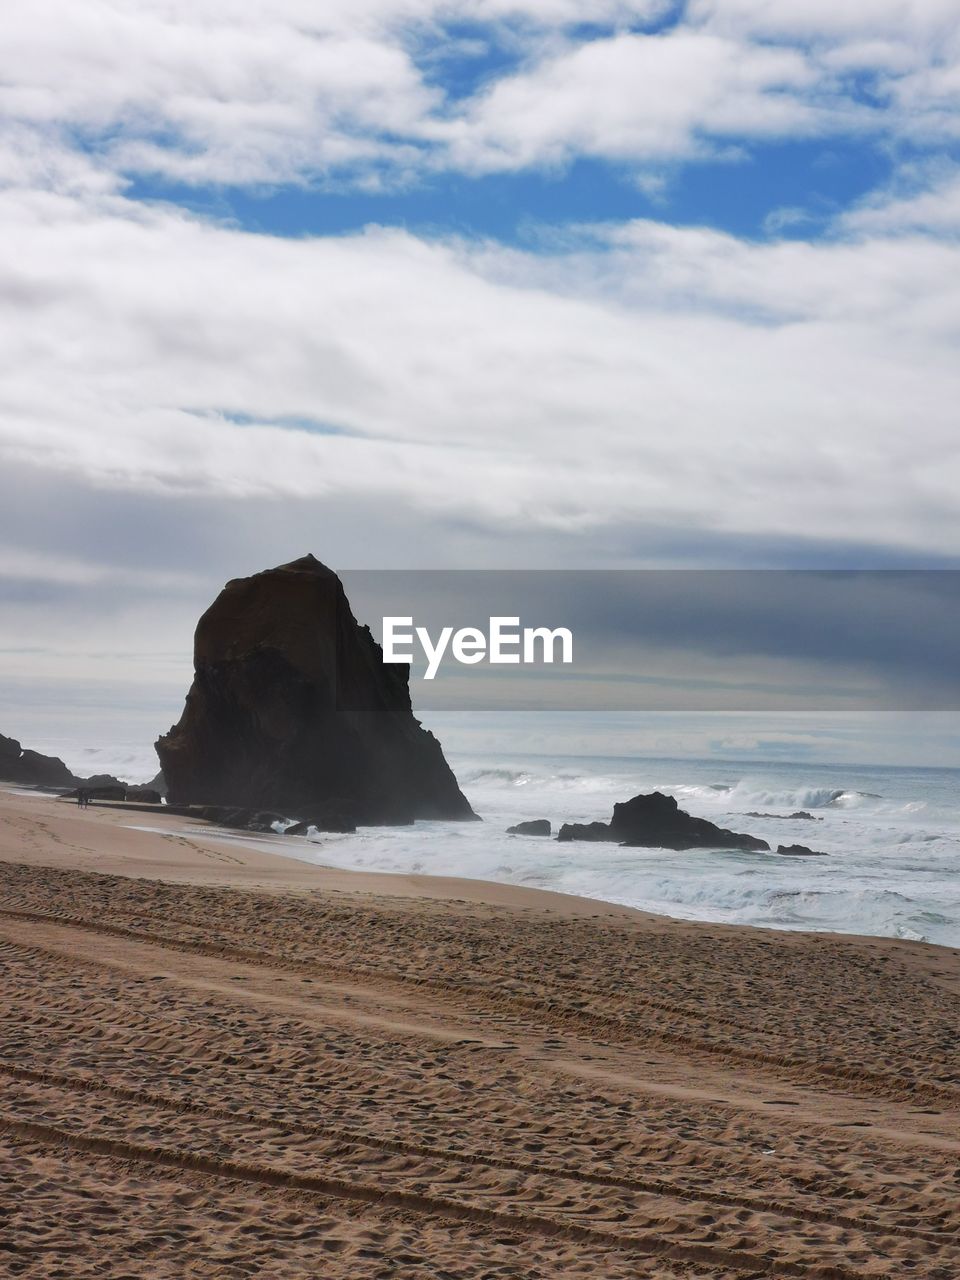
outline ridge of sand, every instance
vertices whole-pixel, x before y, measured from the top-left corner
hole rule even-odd
[[[479,1280],[550,1277],[653,1277],[955,1280],[960,1273],[960,954],[924,944],[690,924],[562,895],[449,879],[356,875],[318,867],[160,815],[161,832],[128,830],[131,816],[112,809],[79,811],[46,797],[0,794],[0,1274],[46,1280],[205,1278]]]

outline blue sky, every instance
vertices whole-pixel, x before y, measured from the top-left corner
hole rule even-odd
[[[285,236],[338,235],[375,223],[400,227],[426,237],[451,233],[535,247],[541,227],[650,218],[680,226],[707,226],[736,235],[758,239],[815,239],[830,235],[832,222],[842,211],[892,180],[897,164],[887,148],[870,141],[803,141],[764,145],[753,154],[688,164],[665,176],[663,190],[648,192],[635,184],[627,168],[596,160],[576,159],[559,171],[471,176],[452,174],[430,175],[414,186],[371,193],[342,188],[278,187],[200,189],[163,181],[137,178],[127,192],[136,199],[170,201],[206,217],[226,220],[258,233]]]
[[[0,641],[7,687],[110,679],[180,686],[195,617],[226,578],[311,552],[342,568],[938,567],[960,564],[960,455],[955,406],[960,400],[960,32],[954,0],[687,0],[595,0],[587,27],[574,0],[109,0],[42,0],[0,12],[0,344],[6,362],[0,394]]]

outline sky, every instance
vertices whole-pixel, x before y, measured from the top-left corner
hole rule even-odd
[[[38,0],[0,12],[0,731],[41,737],[56,716],[103,735],[122,702],[143,733],[179,714],[195,620],[225,580],[312,552],[336,569],[947,568],[960,567],[960,359],[960,29],[954,0],[594,0],[326,0]],[[923,750],[960,755],[954,731]]]

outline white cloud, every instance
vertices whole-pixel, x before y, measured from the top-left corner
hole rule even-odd
[[[688,7],[689,20],[703,28],[743,42],[774,41],[807,50],[826,78],[840,77],[839,89],[853,102],[867,90],[875,129],[935,144],[958,134],[958,109],[960,105],[960,27],[955,0],[860,0],[844,3],[833,0],[694,0]]]
[[[716,36],[683,31],[661,35],[624,34],[565,49],[527,71],[499,81],[460,118],[435,128],[434,135],[448,144],[454,163],[470,170],[511,169],[546,163],[564,163],[579,153],[617,160],[660,160],[688,156],[702,149],[704,138],[751,138],[810,132],[818,127],[818,110],[803,101],[802,91],[814,87],[814,76],[801,55],[788,50],[744,46]]]
[[[0,336],[5,362],[0,424],[1,455],[120,492],[394,500],[431,516],[457,514],[488,528],[585,530],[639,522],[783,538],[814,527],[822,537],[960,550],[949,508],[958,465],[950,412],[958,386],[951,347],[959,324],[958,247],[941,235],[956,226],[956,178],[950,173],[925,192],[878,198],[847,214],[834,241],[757,244],[707,230],[648,221],[577,233],[539,254],[374,229],[340,238],[287,241],[245,233],[125,199],[121,170],[155,170],[189,181],[291,181],[338,169],[360,175],[451,163],[472,171],[564,163],[584,154],[649,165],[659,181],[669,161],[713,145],[830,130],[860,118],[841,92],[850,67],[880,67],[901,86],[921,74],[943,6],[877,5],[872,27],[830,7],[723,3],[693,5],[691,22],[656,36],[623,31],[582,44],[564,27],[579,15],[568,1],[379,0],[318,8],[304,0],[89,1],[41,0],[30,10],[0,12],[9,72],[0,91],[0,187]],[[508,24],[525,62],[453,110],[416,58],[447,20]],[[609,2],[593,14],[598,21],[649,17],[659,6]],[[341,434],[296,429],[284,420],[329,424]]]
[[[92,172],[156,175],[194,185],[337,181],[373,187],[452,167],[472,172],[563,164],[584,153],[640,168],[696,157],[712,146],[873,129],[931,141],[955,133],[960,82],[960,28],[945,21],[953,4],[766,4],[756,0],[700,0],[669,31],[641,34],[668,6],[660,0],[603,0],[590,8],[594,36],[582,35],[583,8],[569,0],[342,0],[318,6],[306,0],[169,0],[36,0],[33,5],[0,7],[0,36],[5,58],[0,115],[12,128],[36,131],[35,150],[72,147]],[[445,59],[463,50],[463,23],[475,49],[509,49],[507,60],[495,60],[480,87],[460,98],[444,73]]]
[[[897,38],[925,37],[952,30],[956,22],[955,0],[690,0],[687,11],[692,21],[708,21],[730,29],[766,35],[820,39],[842,37]]]
[[[651,221],[638,221],[598,232],[614,253],[594,257],[590,268],[636,306],[654,295],[660,303],[706,313],[712,309],[769,323],[846,323],[866,326],[873,335],[900,333],[934,349],[942,342],[952,342],[952,324],[958,293],[952,274],[960,260],[958,247],[932,239],[834,239],[813,243],[796,240],[756,243],[704,228],[679,228]]]
[[[379,36],[313,28],[304,13],[237,8],[224,1],[164,10],[153,4],[113,5],[97,0],[79,6],[56,0],[40,0],[28,9],[5,10],[0,29],[8,71],[0,93],[0,114],[23,125],[67,128],[85,137],[89,145],[119,170],[156,172],[195,182],[281,182],[375,160],[385,148],[375,140],[384,129],[406,133],[438,101],[403,48]]]
[[[168,209],[147,209],[115,196],[82,199],[10,192],[0,200],[0,345],[6,359],[0,401],[0,456],[120,492],[390,500],[431,517],[457,517],[493,531],[610,529],[643,522],[701,531],[781,538],[801,536],[960,552],[954,507],[959,465],[953,408],[960,390],[953,345],[960,320],[959,249],[924,238],[862,238],[828,245],[758,245],[709,232],[638,222],[547,256],[373,229],[349,237],[284,241],[202,223]],[[275,426],[283,418],[329,424],[349,434],[334,435]],[[240,427],[223,414],[243,414],[252,424]]]
[[[0,120],[0,189],[8,187],[38,190],[57,190],[68,194],[105,193],[118,190],[120,185],[117,175],[85,153],[67,144],[56,129],[32,127]]]
[[[30,6],[0,8],[0,43],[4,47],[5,73],[0,89],[0,117],[12,124],[77,137],[117,172],[157,174],[187,183],[286,183],[349,172],[354,181],[370,182],[369,170],[387,165],[396,179],[416,161],[425,123],[445,104],[442,90],[427,83],[414,55],[445,54],[444,23],[470,21],[495,41],[499,24],[520,24],[513,37],[527,50],[537,47],[545,32],[581,20],[571,0],[374,0],[316,5],[304,0],[277,0],[272,4],[219,0],[172,1],[38,0]],[[636,20],[657,11],[660,0],[608,0],[595,8],[594,22]]]
[[[894,190],[875,193],[843,215],[843,224],[853,232],[916,232],[920,230],[948,235],[960,232],[960,171],[951,168],[925,175],[927,182],[916,182],[917,175],[905,167],[900,176],[901,187],[913,178],[913,189],[903,192]]]

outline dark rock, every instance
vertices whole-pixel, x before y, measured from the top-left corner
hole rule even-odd
[[[829,856],[821,851],[815,851],[801,844],[793,844],[788,846],[784,845],[779,845],[775,852],[780,855],[787,856]]]
[[[20,743],[13,738],[0,737],[0,778],[26,786],[56,789],[68,789],[76,784],[78,781],[60,758],[45,756],[35,751],[22,749]]]
[[[751,811],[743,815],[749,817],[765,819],[788,820],[799,820],[824,821],[819,817],[815,817],[811,814],[805,811],[797,811],[788,815],[783,815]]]
[[[44,755],[32,750],[22,748],[17,740],[0,736],[0,779],[16,782],[20,785],[75,795],[78,788],[83,788],[93,797],[114,799],[123,797],[127,784],[111,775],[95,775],[89,778],[82,778],[73,774],[61,759]]]
[[[269,812],[237,806],[197,805],[180,809],[189,815],[220,826],[265,833],[274,831],[274,824],[284,822],[284,816],[278,812]]]
[[[125,785],[121,784],[90,787],[84,783],[81,789],[85,791],[88,799],[93,800],[126,801],[127,797],[127,791]]]
[[[276,833],[277,827],[289,822],[289,816],[276,812],[216,806],[200,806],[191,810],[199,816],[218,825],[251,831]],[[305,834],[311,827],[321,832],[348,833],[356,832],[356,825],[331,813],[316,813],[306,820],[296,823],[292,826],[283,826],[282,834]]]
[[[550,821],[545,819],[523,821],[506,829],[508,834],[547,837],[551,836],[552,830]]]
[[[615,806],[610,828],[624,844],[643,847],[659,847],[680,850],[699,847],[756,850],[766,850],[770,848],[765,840],[721,828],[706,819],[694,817],[679,809],[676,798],[657,792],[638,796]]]
[[[617,840],[616,836],[612,834],[610,826],[600,821],[596,821],[588,824],[562,824],[557,837],[558,841],[564,841],[578,840],[599,842],[604,841],[611,842]]]
[[[161,769],[152,780],[145,784],[146,787],[155,791],[161,795],[161,797],[166,797],[167,793],[166,780]]]
[[[721,828],[706,819],[693,817],[680,809],[676,799],[658,792],[647,795],[639,795],[626,802],[615,805],[610,824],[563,825],[558,836],[560,840],[582,839],[600,841],[615,841],[625,846],[663,848],[682,850],[697,848],[725,848],[769,851],[769,844],[761,839]]]
[[[159,792],[149,787],[144,786],[142,787],[132,787],[127,790],[125,798],[127,801],[159,805],[162,803],[162,797]]]
[[[315,829],[311,823],[303,821],[294,824],[286,828],[283,834],[299,836],[308,834],[311,829]]]
[[[115,802],[121,802],[127,800],[127,792],[125,784],[94,786],[90,786],[88,780],[80,779],[75,779],[80,785],[64,793],[63,797],[67,799],[76,799],[82,791],[88,800],[95,800]]]
[[[229,583],[198,623],[195,639],[195,675],[181,720],[156,743],[170,803],[263,808],[315,824],[315,815],[333,814],[343,823],[381,824],[411,821],[418,818],[470,819],[475,817],[443,756],[440,744],[412,715],[406,665],[385,664],[369,629],[356,623],[337,575],[309,555],[290,564]]]
[[[74,780],[74,776],[62,760],[56,757],[49,757],[31,750],[24,750],[18,763],[21,779],[34,785],[46,787],[69,787]]]
[[[128,784],[112,775],[102,774],[79,780],[86,790],[91,791],[95,790],[108,789],[112,791],[128,789]]]
[[[318,832],[339,833],[353,833],[357,827],[344,818],[338,818],[333,815],[329,814],[325,816],[317,816],[314,820],[301,821],[289,827],[284,831],[284,835],[307,835],[312,828]]]

